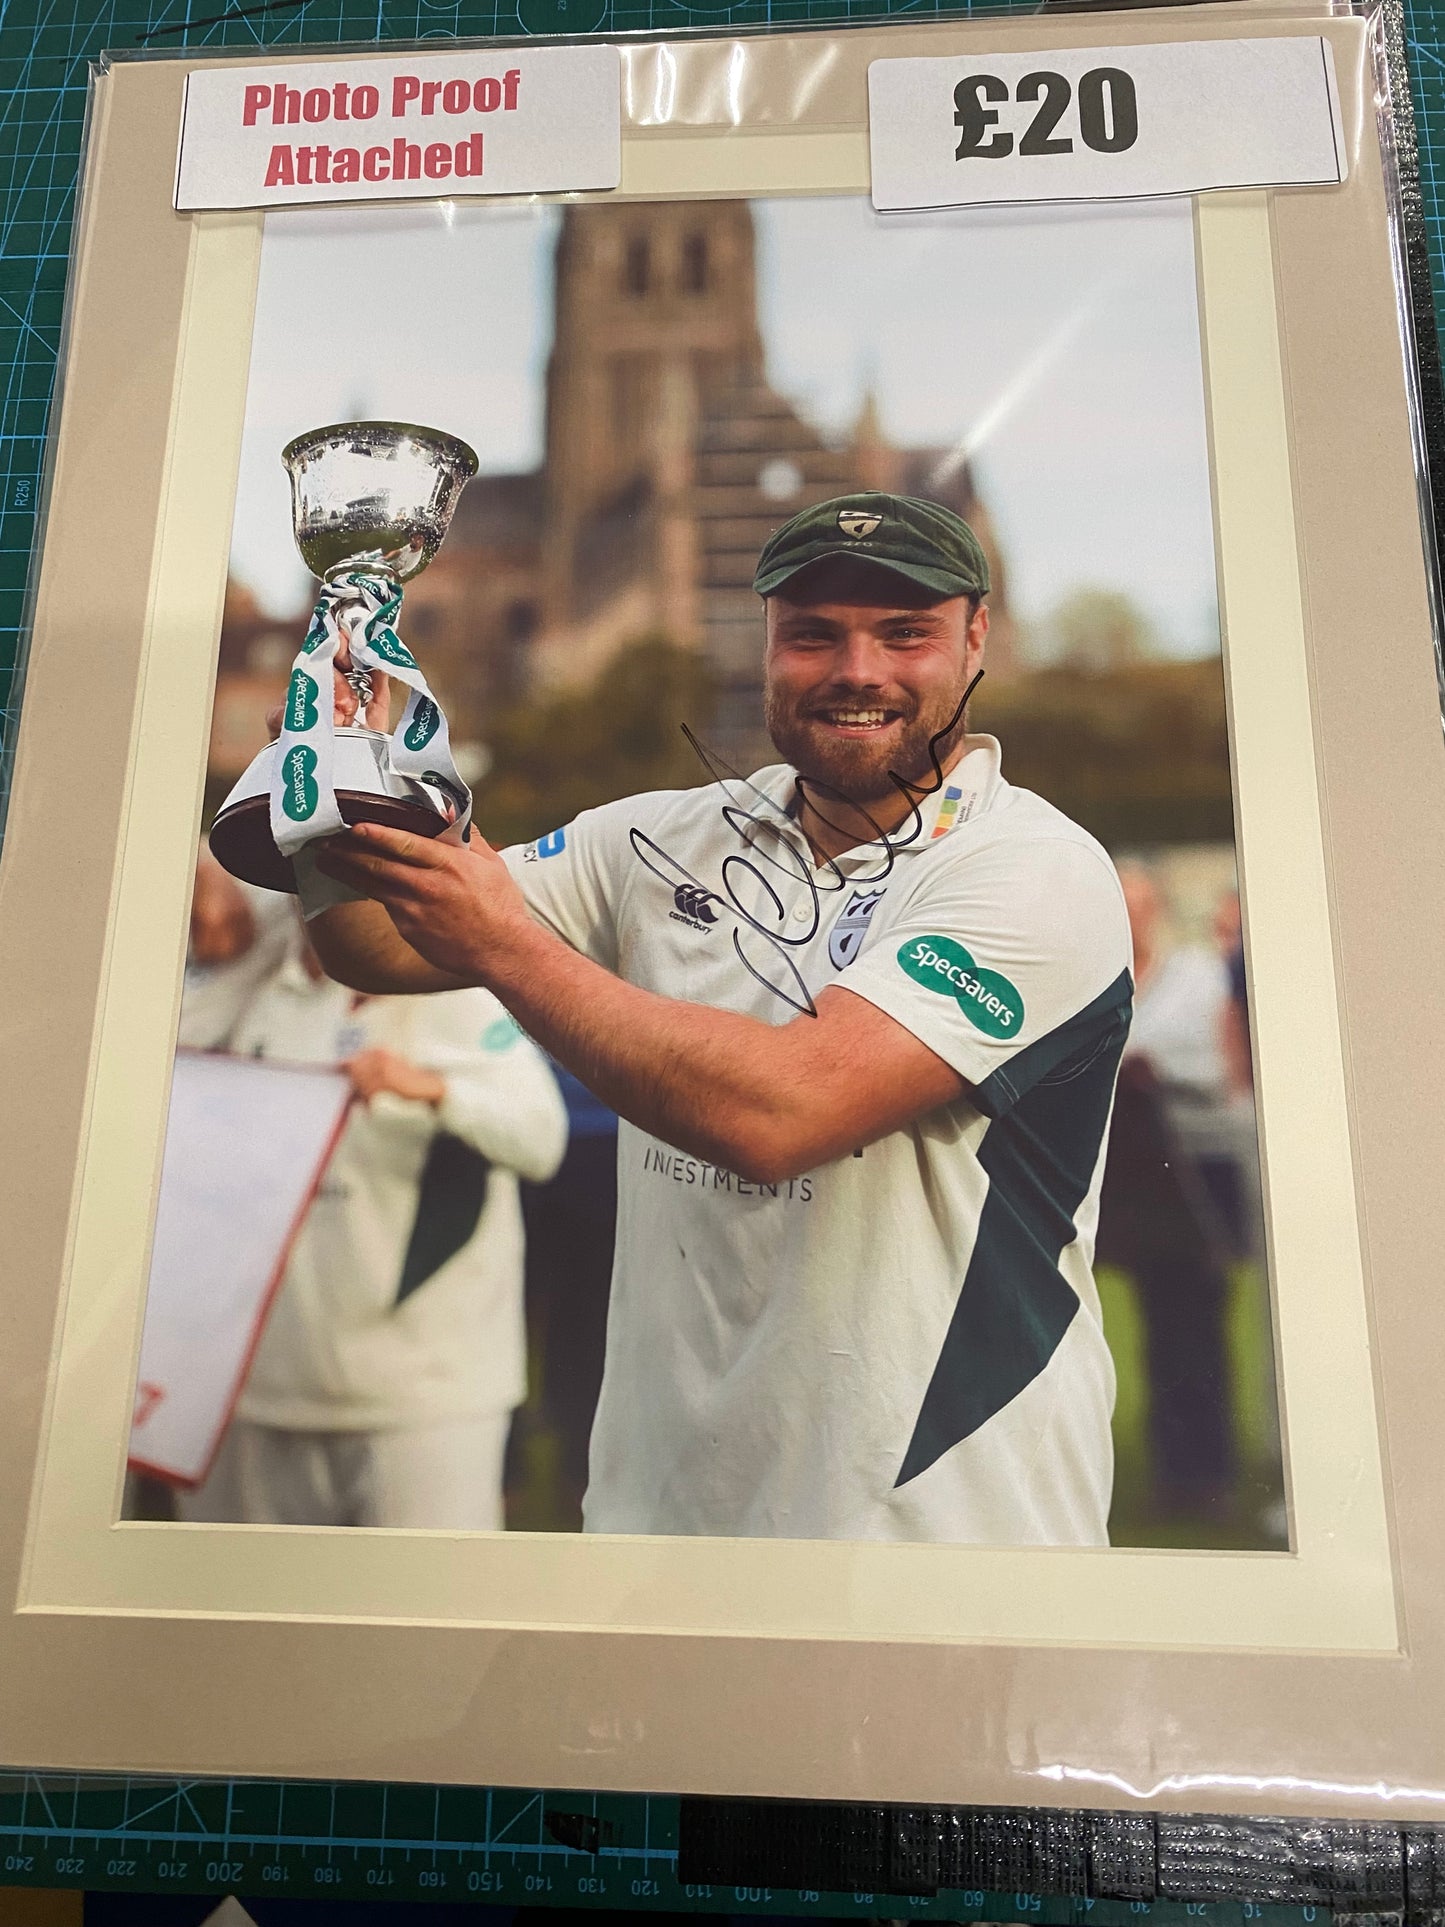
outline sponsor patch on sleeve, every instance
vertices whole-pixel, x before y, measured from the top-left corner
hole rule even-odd
[[[525,845],[522,850],[522,860],[527,863],[534,863],[541,859],[560,854],[566,848],[566,829],[563,827],[555,830],[540,838]]]
[[[481,1042],[482,1048],[489,1052],[499,1052],[507,1050],[518,1042],[522,1034],[520,1027],[511,1016],[507,1015],[496,1019],[490,1023],[482,1033]]]
[[[966,947],[950,937],[936,935],[908,940],[897,952],[897,961],[909,977],[927,989],[953,998],[969,1021],[984,1034],[997,1040],[1018,1037],[1024,1024],[1024,1002],[1018,990],[1003,974],[978,966]]]

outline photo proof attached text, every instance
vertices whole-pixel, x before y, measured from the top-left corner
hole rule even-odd
[[[477,116],[518,111],[522,73],[515,67],[498,74],[440,80],[404,73],[393,75],[388,88],[337,80],[328,86],[293,87],[279,81],[246,85],[242,101],[242,126],[298,127],[327,125],[331,135],[326,141],[286,140],[273,143],[265,173],[264,187],[420,180],[481,179],[484,169],[484,130],[454,125]],[[396,134],[388,143],[365,143],[365,123],[375,121],[385,107],[388,120],[417,123],[418,139]],[[438,133],[450,118],[452,138],[426,140],[424,135]]]
[[[177,158],[175,205],[179,211],[309,204],[549,193],[615,188],[621,179],[621,60],[615,45],[592,45],[414,52],[394,58],[352,57],[203,69],[188,74]]]

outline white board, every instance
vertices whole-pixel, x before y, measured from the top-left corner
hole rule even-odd
[[[276,1064],[248,1058],[180,1051],[176,1059],[159,1196],[130,1446],[131,1466],[177,1484],[193,1487],[204,1480],[234,1405],[290,1248],[341,1131],[351,1097],[347,1077],[332,1068]]]

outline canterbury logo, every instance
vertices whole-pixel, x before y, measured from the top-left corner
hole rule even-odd
[[[715,924],[717,920],[716,912],[712,909],[710,893],[694,885],[684,884],[676,887],[674,894],[677,909],[683,916],[709,924]]]

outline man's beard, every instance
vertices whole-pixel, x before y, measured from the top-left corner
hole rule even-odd
[[[781,755],[816,792],[819,804],[831,796],[865,807],[906,796],[912,802],[932,790],[967,728],[964,685],[956,690],[923,706],[903,698],[876,706],[903,711],[899,724],[870,735],[847,738],[834,734],[808,713],[822,707],[837,707],[852,699],[842,695],[827,703],[817,696],[804,699],[807,708],[801,715],[796,704],[779,696],[770,685],[764,689],[765,727]]]

